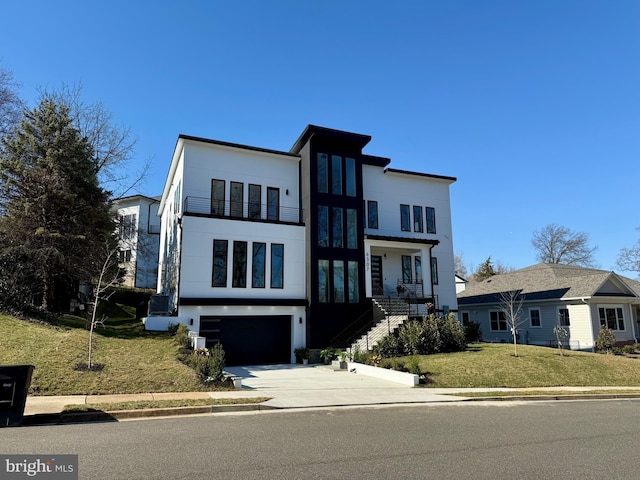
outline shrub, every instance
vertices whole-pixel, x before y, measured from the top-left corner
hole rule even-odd
[[[622,352],[626,354],[634,354],[636,351],[636,346],[634,345],[624,345],[622,348]]]
[[[352,361],[357,363],[368,364],[370,363],[372,354],[369,352],[361,350],[359,345],[357,345],[353,348],[352,355]]]
[[[615,345],[616,340],[615,335],[611,329],[604,325],[602,325],[599,333],[597,339],[597,349],[599,352],[612,353],[613,348]]]
[[[466,338],[465,333],[460,323],[455,318],[453,314],[449,314],[447,317],[436,320],[440,334],[441,343],[440,352],[449,352],[464,351],[466,348]]]
[[[378,343],[374,348],[374,352],[383,357],[384,358],[389,358],[398,356],[403,355],[403,350],[402,345],[398,338],[395,334],[391,334],[381,339]]]
[[[178,346],[189,349],[192,347],[192,341],[189,335],[189,331],[187,326],[183,324],[179,324],[175,330],[174,339]]]
[[[465,336],[467,342],[471,343],[472,342],[480,342],[482,339],[482,333],[479,322],[469,321],[464,328],[464,332]]]
[[[187,360],[187,364],[194,369],[201,380],[205,383],[224,380],[224,369],[226,365],[225,354],[222,345],[218,343],[210,349],[204,348],[194,350]]]

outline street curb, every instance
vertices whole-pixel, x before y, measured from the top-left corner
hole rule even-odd
[[[625,394],[572,394],[550,395],[501,396],[477,397],[472,397],[460,398],[459,401],[467,402],[482,401],[535,401],[574,400],[592,400],[615,399],[635,399],[640,398],[640,394],[630,393]],[[451,394],[451,396],[456,396],[459,394]]]
[[[113,411],[65,412],[61,413],[28,415],[24,417],[22,425],[27,426],[50,424],[62,424],[96,422],[113,422],[130,419],[173,416],[200,414],[270,410],[276,409],[276,407],[259,404],[233,404],[229,405],[213,405],[181,407],[138,409]]]

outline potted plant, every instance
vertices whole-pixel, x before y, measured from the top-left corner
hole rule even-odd
[[[331,362],[337,358],[336,350],[332,347],[326,347],[325,349],[321,350],[320,355],[320,356],[323,360],[325,365],[329,365]]]
[[[347,360],[351,360],[352,359],[352,355],[351,353],[346,351],[347,350],[341,350],[339,351],[340,361],[340,368],[342,369],[346,369],[347,367]]]
[[[310,352],[308,348],[304,347],[299,347],[295,349],[294,350],[294,354],[296,358],[296,362],[299,363],[308,364],[308,363],[310,356]]]

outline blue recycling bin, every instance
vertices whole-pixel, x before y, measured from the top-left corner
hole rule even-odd
[[[0,427],[9,426],[20,426],[23,421],[27,395],[31,382],[33,371],[35,367],[32,365],[0,365]]]

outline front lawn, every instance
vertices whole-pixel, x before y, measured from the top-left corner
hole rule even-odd
[[[419,356],[420,372],[426,374],[426,386],[445,388],[480,387],[537,387],[560,386],[640,386],[640,360],[623,356],[567,351],[561,357],[558,349],[523,345],[518,346],[518,358],[513,355],[513,345],[506,344],[474,343],[464,352]]]
[[[194,371],[176,359],[178,348],[166,332],[145,332],[141,321],[135,319],[132,310],[110,305],[106,325],[97,329],[94,334],[93,361],[104,366],[101,371],[78,371],[73,368],[79,363],[87,363],[89,331],[85,329],[85,321],[79,317],[65,316],[54,326],[21,320],[5,315],[0,315],[0,364],[31,364],[35,366],[30,393],[40,395],[101,394],[195,391],[211,390],[200,383]]]

